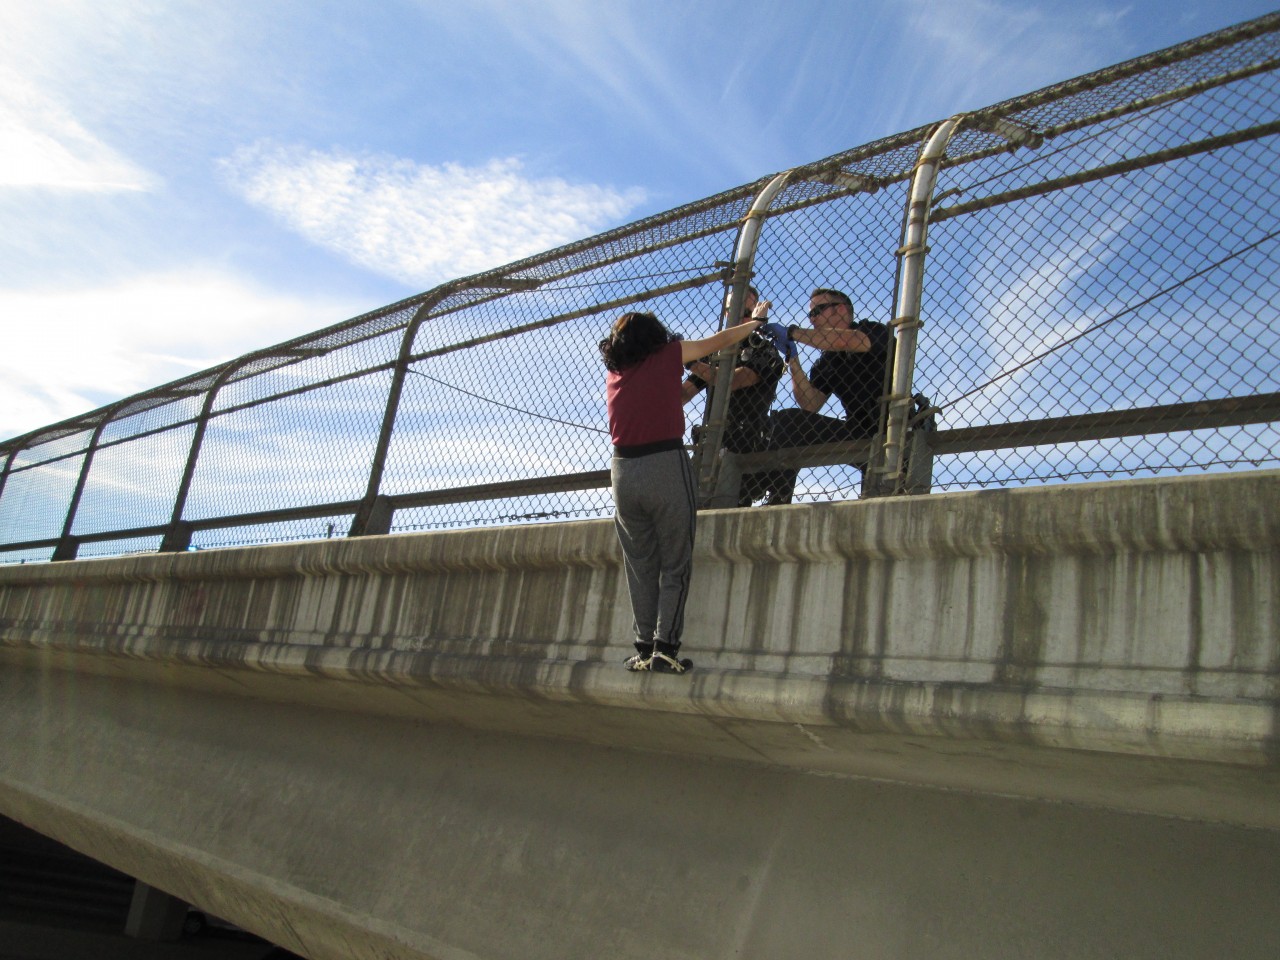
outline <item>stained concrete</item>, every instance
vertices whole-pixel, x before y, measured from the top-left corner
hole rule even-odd
[[[857,957],[1274,957],[1279,947],[1280,833],[842,777],[803,775],[759,765],[539,739],[84,677],[56,715],[5,710],[6,761],[0,803],[82,849],[310,957],[350,960],[388,956],[456,958]]]
[[[0,811],[268,938],[318,958],[413,957],[1276,956],[1280,882],[1277,678],[1280,674],[1276,472],[703,514],[687,645],[699,668],[690,678],[627,675],[627,605],[607,521],[0,569]]]

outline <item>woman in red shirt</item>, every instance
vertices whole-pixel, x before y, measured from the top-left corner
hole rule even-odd
[[[672,333],[652,314],[633,312],[621,316],[598,346],[606,366],[607,407],[614,452],[610,470],[617,528],[634,618],[636,655],[626,662],[627,669],[682,673],[692,664],[678,658],[690,574],[695,526],[696,492],[689,459],[683,447],[684,418],[681,388],[685,365],[741,341],[761,326],[761,320],[749,320],[701,340],[687,341]]]

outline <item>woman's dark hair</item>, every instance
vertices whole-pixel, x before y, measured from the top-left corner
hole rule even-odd
[[[682,339],[681,335],[674,335],[651,313],[632,312],[623,315],[614,322],[609,335],[597,344],[608,371],[618,372],[639,363],[670,342]]]

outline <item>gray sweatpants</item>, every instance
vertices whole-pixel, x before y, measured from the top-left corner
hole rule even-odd
[[[671,450],[636,458],[613,458],[611,465],[612,490],[615,504],[615,525],[622,550],[637,642],[646,644],[656,642],[679,645],[691,573],[696,511],[696,494],[689,457],[683,450]]]

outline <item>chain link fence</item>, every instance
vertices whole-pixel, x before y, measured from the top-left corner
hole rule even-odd
[[[757,448],[726,458],[719,443],[733,410],[727,389],[736,354],[721,357],[714,381],[686,406],[703,497],[744,475],[792,477],[794,502],[1275,466],[1280,415],[1280,191],[1275,178],[1280,127],[1280,13],[1075,80],[869,145],[433,291],[0,445],[0,563],[402,531],[599,517],[611,514],[603,369],[595,345],[622,311],[645,309],[688,338],[708,336],[741,310],[748,280],[774,305],[772,320],[807,329],[810,291],[827,287],[849,295],[857,320],[884,325],[889,357],[875,362],[875,430],[810,436],[794,426],[791,378],[783,373]],[[844,422],[841,400],[831,394],[820,413]],[[821,351],[800,346],[801,368],[812,373]]]

